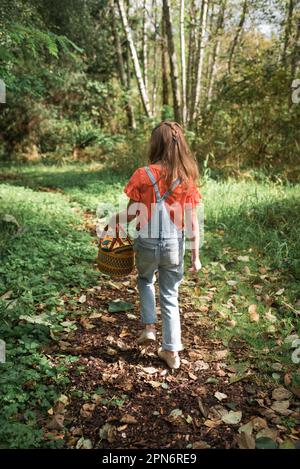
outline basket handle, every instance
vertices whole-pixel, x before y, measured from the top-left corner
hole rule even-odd
[[[124,242],[120,236],[120,227],[123,231],[125,235],[126,234],[126,239],[130,245],[132,245],[132,241],[129,236],[127,232],[127,235],[125,231],[124,229],[120,224],[116,224],[116,236],[114,237],[110,247],[110,251],[111,251],[116,243],[117,242],[118,242],[122,245],[126,244]],[[109,225],[107,224],[104,229],[104,231],[108,231]]]

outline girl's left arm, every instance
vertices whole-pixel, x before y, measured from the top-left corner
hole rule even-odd
[[[131,199],[129,201],[126,209],[113,215],[109,220],[107,225],[104,229],[99,239],[103,239],[108,229],[108,227],[115,229],[117,225],[121,222],[126,224],[131,222],[131,221],[137,217],[137,210],[130,210],[130,208],[133,204],[137,204],[137,202]]]

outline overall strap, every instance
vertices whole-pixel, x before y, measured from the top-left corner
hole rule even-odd
[[[161,200],[165,200],[172,192],[181,182],[181,179],[179,178],[177,178],[172,184],[171,186],[164,194],[161,198]]]
[[[172,192],[181,182],[181,180],[182,179],[178,178],[174,181],[169,189],[161,196],[159,191],[158,189],[157,182],[150,168],[149,167],[145,167],[145,169],[150,179],[153,184],[156,196],[156,202],[160,202],[166,199]]]
[[[160,202],[161,201],[161,197],[160,193],[158,189],[157,182],[152,172],[149,167],[145,167],[145,169],[150,179],[153,184],[156,196],[156,202]]]

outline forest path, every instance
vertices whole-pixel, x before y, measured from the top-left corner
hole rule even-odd
[[[136,285],[136,272],[123,279],[113,280],[101,275],[99,285],[80,292],[74,312],[74,302],[64,304],[70,311],[71,320],[76,322],[76,331],[69,333],[65,339],[60,341],[53,351],[80,357],[69,368],[70,385],[67,393],[54,409],[54,428],[48,434],[48,438],[60,438],[59,424],[55,430],[55,423],[60,414],[68,424],[64,436],[67,447],[88,448],[233,448],[240,447],[252,448],[256,445],[276,446],[276,440],[283,441],[287,431],[277,413],[271,407],[272,385],[263,380],[259,370],[250,363],[247,348],[241,339],[234,340],[227,346],[213,334],[211,308],[214,296],[217,289],[213,282],[207,282],[197,276],[186,275],[181,287],[180,300],[184,349],[181,353],[181,368],[175,371],[169,370],[156,354],[157,346],[141,347],[136,345],[136,338],[140,330],[139,303]],[[90,213],[86,213],[84,227],[92,233],[96,233]],[[159,319],[158,328],[158,343],[161,336]],[[198,301],[200,295],[202,306]]]

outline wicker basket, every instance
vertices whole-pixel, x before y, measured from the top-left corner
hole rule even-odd
[[[134,267],[134,254],[132,241],[127,234],[123,240],[119,234],[119,225],[116,228],[116,237],[112,238],[109,247],[104,247],[102,240],[100,240],[97,259],[97,263],[100,270],[102,272],[113,277],[124,277],[131,273]],[[104,229],[107,230],[108,226]]]

